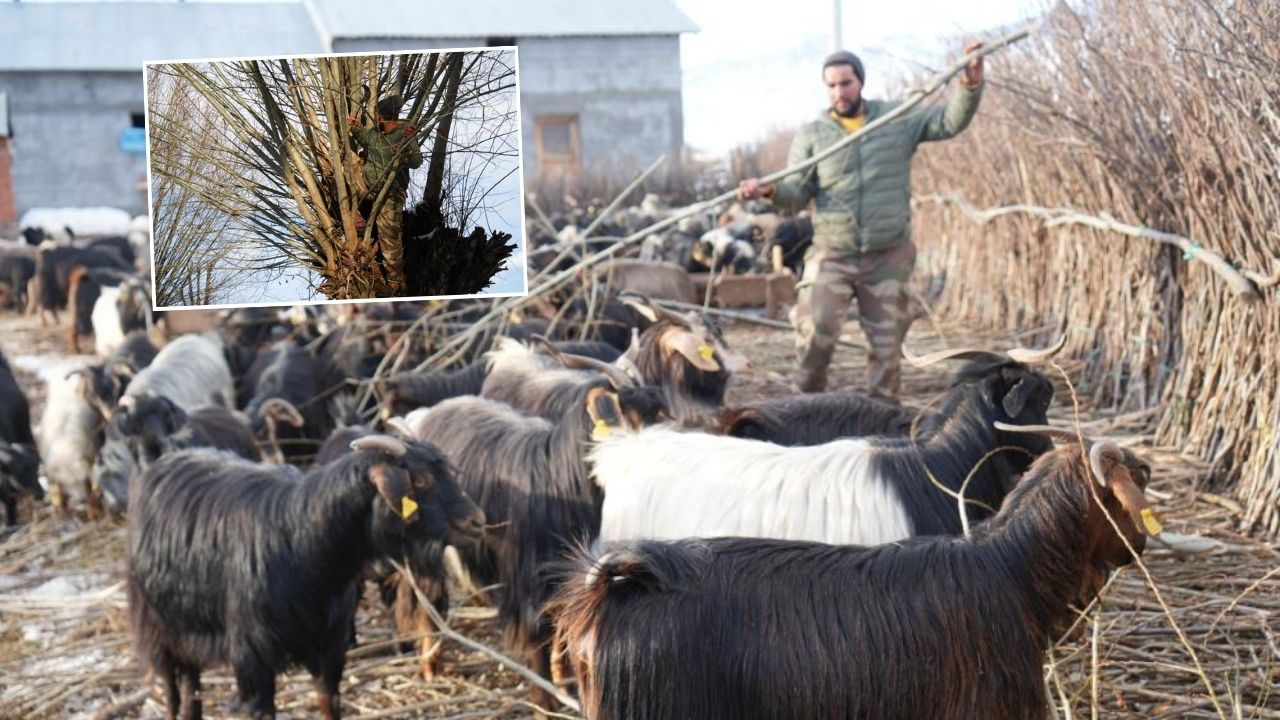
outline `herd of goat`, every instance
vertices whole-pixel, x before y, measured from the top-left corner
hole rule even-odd
[[[18,500],[48,496],[58,512],[125,516],[128,527],[128,606],[139,656],[164,684],[170,717],[201,717],[200,672],[229,664],[237,682],[233,709],[256,718],[275,717],[275,675],[294,664],[310,672],[323,716],[340,717],[339,687],[363,583],[376,583],[402,637],[416,637],[421,674],[436,673],[439,649],[423,599],[447,612],[451,547],[462,573],[496,609],[510,649],[544,677],[573,685],[589,718],[1044,718],[1048,703],[1040,669],[1045,651],[1100,589],[1110,571],[1133,560],[1156,524],[1144,496],[1150,468],[1127,450],[1048,427],[1054,387],[1037,368],[1063,346],[999,353],[964,348],[907,359],[918,366],[958,363],[944,397],[919,410],[844,391],[725,406],[726,388],[747,365],[710,318],[663,309],[644,279],[594,298],[548,302],[548,317],[530,315],[474,342],[460,367],[377,372],[393,349],[406,368],[422,362],[432,349],[397,335],[432,306],[410,302],[285,311],[259,307],[228,311],[215,328],[154,343],[165,331],[133,291],[132,267],[102,271],[84,262],[132,263],[99,247],[57,243],[40,251],[28,279],[36,307],[87,317],[100,361],[47,381],[45,407],[34,432],[26,398],[0,353],[0,489],[10,526],[18,521]],[[486,302],[451,304],[464,321],[482,316]],[[551,696],[535,688],[532,700],[548,706]]]

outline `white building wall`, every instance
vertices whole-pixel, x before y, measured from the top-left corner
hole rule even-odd
[[[131,126],[131,114],[145,111],[142,72],[26,71],[21,72],[0,72],[0,91],[8,92],[13,152],[12,178],[18,215],[34,207],[72,207],[105,206],[123,209],[132,214],[146,213],[146,169],[145,153],[126,153],[120,149],[120,133]]]
[[[539,177],[534,134],[538,115],[578,115],[584,177],[628,178],[660,156],[667,157],[666,169],[675,168],[683,142],[683,118],[678,35],[647,36],[515,37],[518,49],[524,170],[526,180]],[[335,39],[334,52],[485,47],[489,38],[359,39]]]

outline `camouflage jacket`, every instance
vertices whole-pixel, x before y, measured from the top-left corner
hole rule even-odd
[[[390,131],[384,133],[378,126],[353,128],[352,132],[356,139],[366,150],[363,173],[370,192],[376,195],[388,173],[395,172],[395,180],[390,192],[401,193],[407,190],[409,183],[409,169],[420,167],[423,160],[416,138],[407,132],[408,123],[401,121],[395,123]]]
[[[947,105],[913,110],[823,160],[814,167],[779,181],[772,199],[775,205],[795,211],[815,199],[814,242],[819,247],[852,252],[872,252],[897,246],[910,239],[910,167],[913,154],[920,142],[948,139],[965,129],[978,109],[983,83],[971,89],[958,83]],[[825,110],[818,119],[803,126],[793,139],[787,165],[796,165],[846,137],[846,132]],[[868,124],[898,106],[899,102],[866,100]]]

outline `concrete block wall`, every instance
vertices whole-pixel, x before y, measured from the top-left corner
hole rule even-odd
[[[80,207],[103,206],[119,208],[133,214],[146,213],[146,155],[127,153],[119,148],[120,133],[131,126],[131,114],[145,110],[142,72],[37,71],[0,73],[0,88],[9,94],[11,126],[14,136],[10,141],[12,187],[19,216],[32,207]]]

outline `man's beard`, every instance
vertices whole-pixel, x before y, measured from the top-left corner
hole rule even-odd
[[[848,105],[848,111],[842,111],[839,104],[832,107],[832,111],[839,116],[845,118],[854,118],[860,115],[863,109],[863,100],[860,96],[856,102]]]

